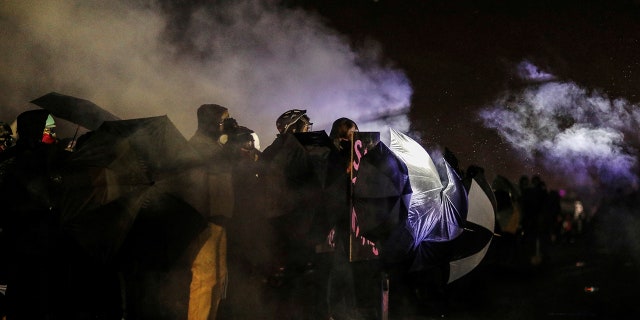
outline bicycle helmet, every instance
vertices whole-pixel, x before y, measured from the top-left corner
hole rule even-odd
[[[276,124],[277,130],[281,133],[286,133],[290,126],[294,124],[299,120],[306,114],[306,110],[293,109],[285,112],[277,119]]]

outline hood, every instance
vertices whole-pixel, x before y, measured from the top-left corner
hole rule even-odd
[[[198,127],[197,131],[206,135],[214,137],[219,134],[219,127],[222,122],[223,115],[228,112],[228,108],[215,104],[204,104],[198,108],[197,114],[198,122]]]
[[[17,144],[33,146],[41,142],[46,123],[50,113],[49,111],[42,109],[32,110],[21,113],[17,118],[17,129],[18,137]]]

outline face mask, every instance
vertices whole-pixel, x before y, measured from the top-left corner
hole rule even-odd
[[[349,140],[340,140],[339,143],[340,149],[343,150],[350,150],[351,146],[351,141]]]

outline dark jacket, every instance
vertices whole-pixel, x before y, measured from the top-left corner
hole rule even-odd
[[[8,267],[8,283],[7,296],[9,317],[19,315],[25,318],[42,318],[47,314],[51,314],[55,297],[52,293],[52,288],[58,287],[60,278],[56,277],[55,256],[59,237],[54,192],[60,181],[57,169],[63,156],[57,145],[49,145],[41,143],[46,120],[49,113],[44,110],[31,110],[19,115],[17,121],[19,138],[15,146],[2,153],[0,165],[0,202],[2,206],[0,221],[4,239],[11,244],[8,251],[3,253],[2,261]]]

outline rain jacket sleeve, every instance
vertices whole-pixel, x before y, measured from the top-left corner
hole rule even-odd
[[[216,319],[217,310],[221,299],[225,297],[228,273],[227,268],[227,257],[226,253],[227,243],[226,231],[222,227],[209,223],[208,228],[200,234],[199,238],[202,244],[191,267],[192,277],[190,288],[190,294],[188,312],[188,320],[199,320]]]

